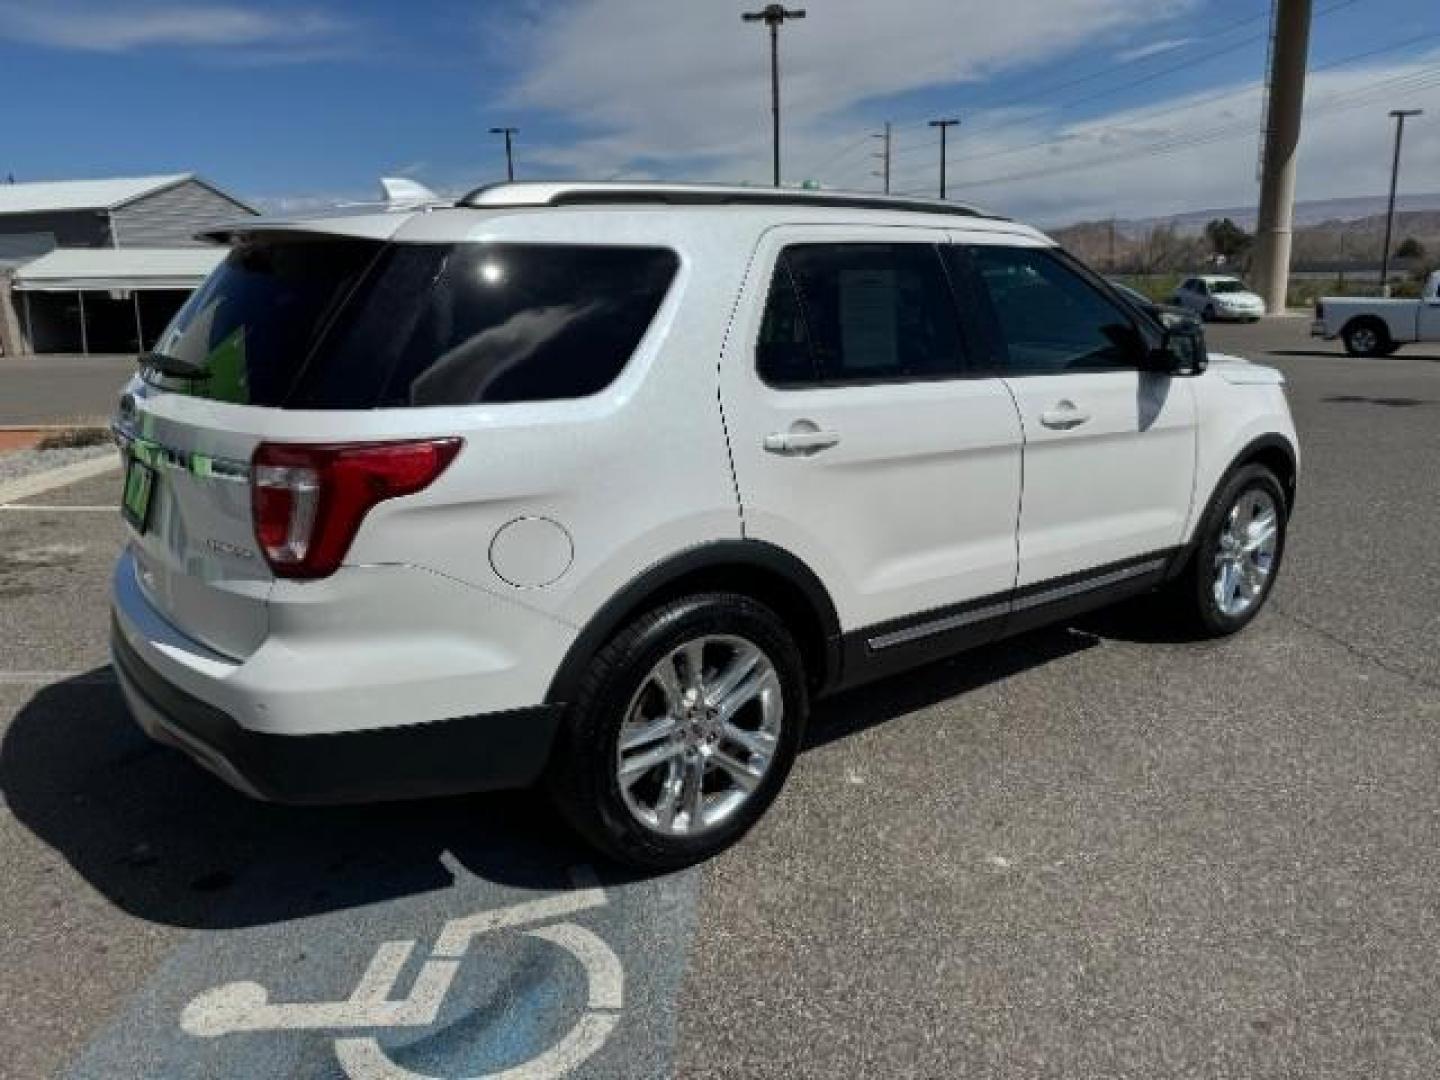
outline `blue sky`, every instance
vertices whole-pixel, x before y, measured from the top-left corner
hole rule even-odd
[[[273,206],[369,197],[379,175],[405,173],[444,191],[498,179],[504,162],[491,124],[518,124],[521,176],[653,177],[765,181],[770,171],[764,31],[738,19],[747,5],[723,0],[502,0],[498,2],[330,0],[242,3],[168,0],[0,0],[0,70],[8,75],[0,109],[0,173],[36,179],[196,170],[239,195]],[[1051,222],[1251,203],[1269,0],[810,0],[808,18],[783,30],[788,181],[814,177],[832,186],[873,187],[870,130],[894,120],[896,189],[932,192],[938,155],[927,117],[959,115],[950,155],[953,195]],[[1388,168],[1388,107],[1429,107],[1434,118],[1415,123],[1406,156],[1410,191],[1440,190],[1440,7],[1417,0],[1315,0],[1310,107],[1302,158],[1301,197],[1317,198],[1382,193]]]

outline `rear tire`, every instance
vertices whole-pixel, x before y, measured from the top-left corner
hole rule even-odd
[[[592,660],[564,722],[546,779],[547,790],[563,819],[592,846],[617,861],[648,871],[676,869],[706,859],[734,843],[762,816],[779,793],[798,752],[808,707],[803,661],[792,636],[773,611],[742,595],[715,593],[679,598],[644,614],[618,633]]]
[[[1288,506],[1284,489],[1273,472],[1261,465],[1245,465],[1221,484],[1203,520],[1188,564],[1169,590],[1174,609],[1191,632],[1201,637],[1220,637],[1236,633],[1254,619],[1268,599],[1283,559],[1288,526]]]
[[[1371,358],[1387,355],[1386,350],[1399,346],[1394,346],[1384,325],[1372,319],[1360,319],[1346,326],[1342,333],[1342,340],[1347,353],[1354,357]]]

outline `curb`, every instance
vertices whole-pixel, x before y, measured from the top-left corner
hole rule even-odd
[[[118,471],[121,463],[119,453],[114,453],[83,460],[0,484],[0,506],[5,505],[113,471]]]

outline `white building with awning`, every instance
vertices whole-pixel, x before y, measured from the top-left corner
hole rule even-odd
[[[159,289],[193,291],[224,258],[228,249],[218,246],[203,248],[57,249],[19,267],[15,273],[13,287],[17,292],[96,290],[126,291]]]
[[[201,240],[196,235],[218,224],[255,214],[252,208],[193,173],[154,176],[0,184],[0,350],[9,353],[135,353],[150,347],[183,301],[222,259],[225,249]]]
[[[119,307],[127,307],[131,322],[122,336],[129,352],[133,328],[133,351],[140,351],[161,332],[179,305],[225,257],[228,249],[217,247],[56,249],[15,269],[10,287],[16,295],[25,334],[37,352],[64,351],[43,347],[53,341],[70,337],[69,327],[78,332],[80,353],[116,351],[114,341]],[[63,328],[45,324],[58,318],[66,324]]]

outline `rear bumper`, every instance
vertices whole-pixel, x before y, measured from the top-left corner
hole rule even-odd
[[[180,749],[238,789],[264,800],[301,804],[328,804],[398,799],[527,786],[539,777],[548,757],[563,707],[551,705],[364,731],[303,735],[280,735],[244,729],[233,717],[168,682],[131,647],[117,625],[112,627],[111,651],[118,683],[136,721],[152,738]]]

